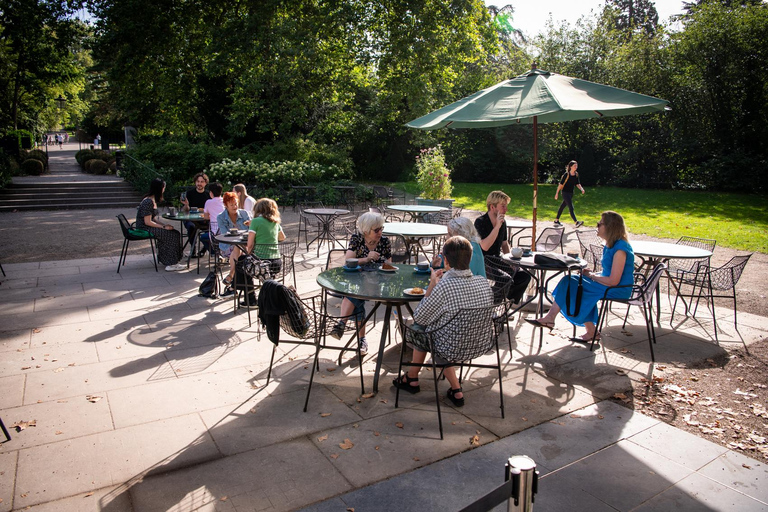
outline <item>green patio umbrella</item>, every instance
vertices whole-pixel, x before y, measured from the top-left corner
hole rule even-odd
[[[537,213],[538,164],[538,123],[550,123],[592,118],[620,116],[663,111],[669,108],[666,100],[640,94],[613,87],[537,69],[535,63],[530,71],[515,78],[503,81],[410,122],[405,125],[414,129],[430,130],[445,128],[486,128],[517,124],[534,124],[533,218],[532,249],[535,245]]]

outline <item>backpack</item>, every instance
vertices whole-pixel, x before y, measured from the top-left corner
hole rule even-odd
[[[217,298],[217,293],[218,282],[216,272],[210,271],[201,284],[199,288],[199,296],[210,298]]]

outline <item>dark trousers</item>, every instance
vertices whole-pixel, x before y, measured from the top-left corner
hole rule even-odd
[[[570,215],[574,222],[577,222],[577,219],[575,215],[573,203],[572,198],[573,200],[573,194],[565,193],[567,192],[562,192],[563,200],[559,208],[556,218],[559,219],[566,206],[568,207]]]

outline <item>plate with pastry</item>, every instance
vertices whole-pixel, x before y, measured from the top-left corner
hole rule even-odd
[[[425,295],[425,289],[418,287],[414,287],[412,288],[408,288],[404,290],[404,294],[414,296],[421,296]]]
[[[395,272],[400,268],[387,263],[384,263],[379,269],[380,271],[385,272]]]

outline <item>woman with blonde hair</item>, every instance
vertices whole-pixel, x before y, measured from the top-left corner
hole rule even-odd
[[[237,196],[238,201],[239,205],[239,208],[243,209],[252,214],[256,201],[253,197],[249,195],[246,188],[244,184],[237,184],[233,187],[233,191]]]
[[[267,198],[261,198],[256,203],[253,210],[253,218],[250,223],[246,248],[246,254],[252,254],[261,260],[270,261],[270,272],[273,276],[280,271],[282,264],[280,252],[277,244],[285,239],[285,235],[280,224],[281,218],[277,204],[274,200]],[[257,304],[255,294],[251,293],[246,299],[252,306]],[[245,306],[245,301],[240,303]]]
[[[613,211],[604,211],[597,225],[598,236],[606,241],[601,261],[603,269],[601,273],[594,273],[588,269],[583,269],[583,293],[581,302],[577,312],[575,307],[577,300],[578,276],[567,276],[560,281],[554,291],[554,302],[547,315],[538,319],[525,321],[535,326],[547,328],[551,331],[554,327],[556,317],[559,312],[572,324],[586,327],[586,333],[578,338],[571,338],[572,341],[589,342],[594,338],[599,340],[600,334],[596,332],[596,323],[598,319],[597,303],[603,298],[609,287],[628,286],[608,291],[608,297],[612,298],[627,299],[631,293],[631,286],[634,282],[634,252],[628,240],[626,226],[621,215]],[[570,290],[570,304],[575,313],[571,314],[565,308],[567,303],[566,298]]]

